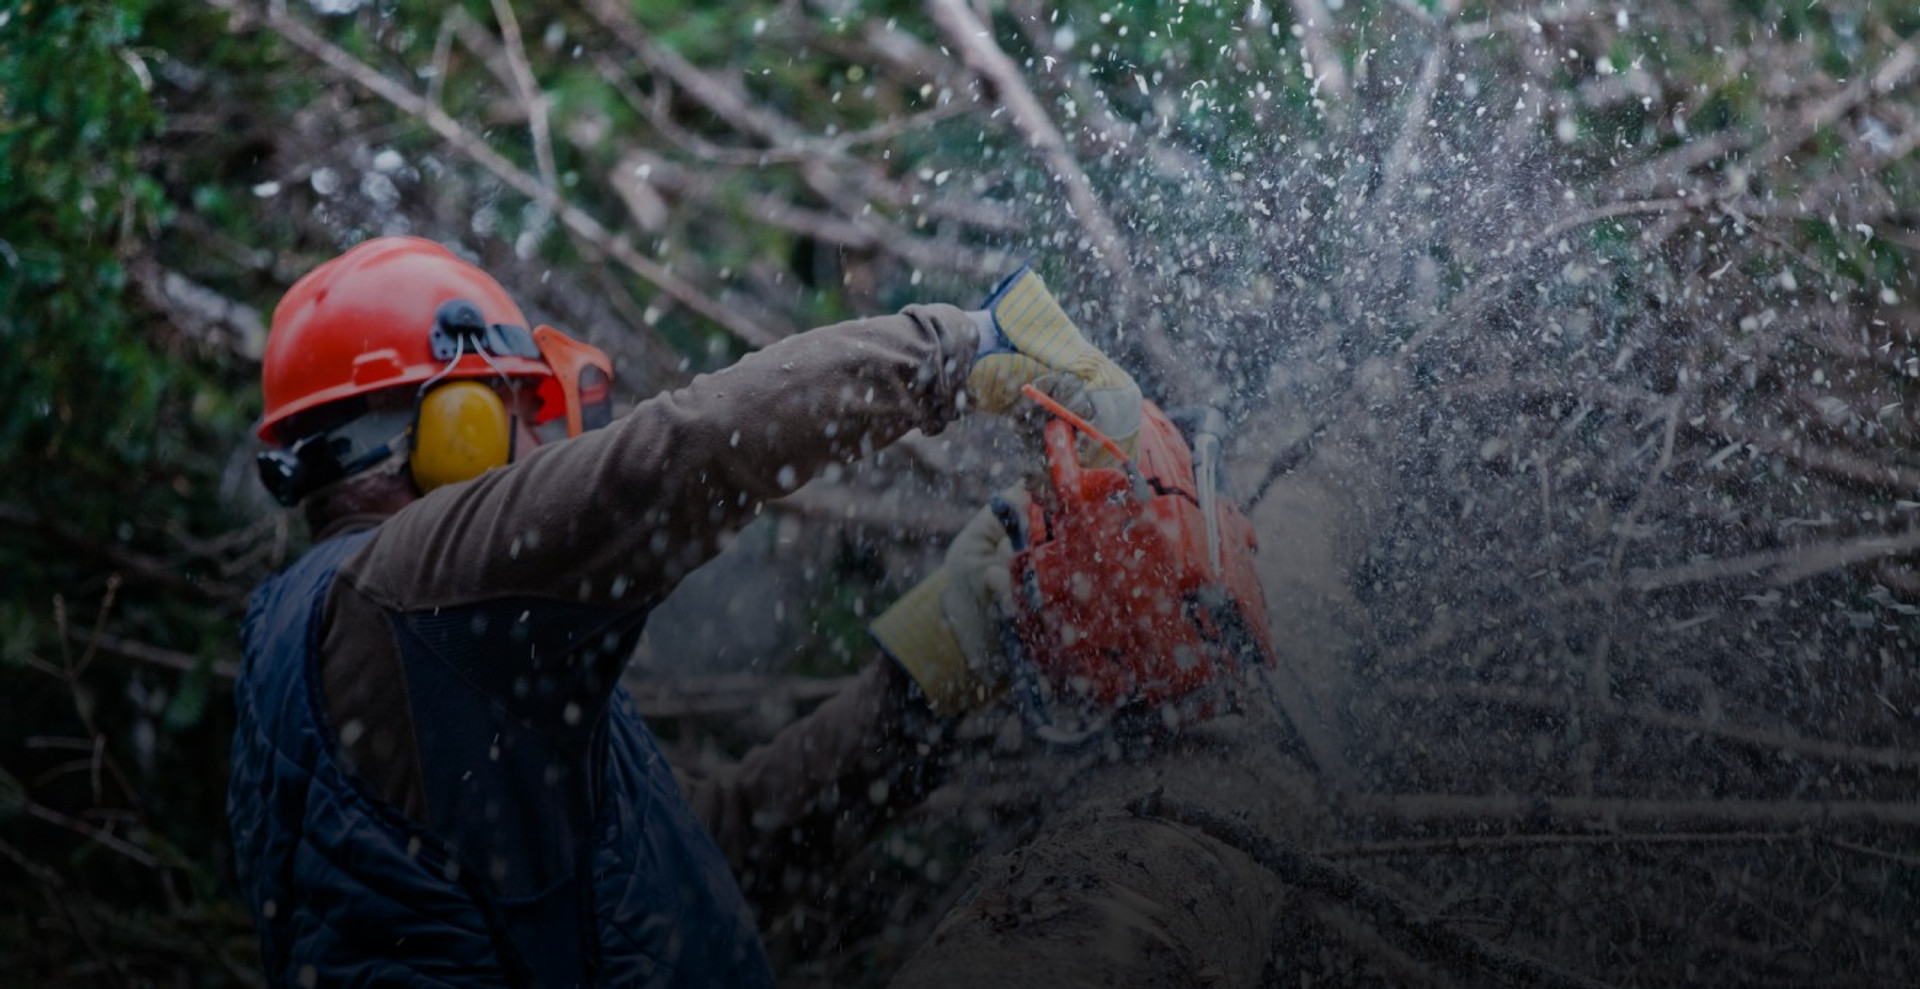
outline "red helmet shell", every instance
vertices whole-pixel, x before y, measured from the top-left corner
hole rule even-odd
[[[430,336],[441,304],[460,298],[477,306],[486,322],[528,328],[526,317],[498,281],[435,242],[415,237],[384,237],[362,243],[297,280],[275,308],[262,365],[264,413],[259,435],[265,441],[283,444],[299,438],[277,435],[277,427],[291,416],[339,401],[394,387],[416,385],[443,373],[446,379],[493,377],[500,373],[537,378],[552,377],[552,370],[541,360],[508,355],[462,354],[451,368],[432,356]]]

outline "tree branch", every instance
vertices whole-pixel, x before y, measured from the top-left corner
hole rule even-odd
[[[719,303],[654,260],[641,254],[624,236],[616,237],[589,215],[507,159],[428,100],[399,85],[324,38],[277,4],[270,4],[264,15],[266,22],[281,38],[415,119],[519,193],[549,209],[568,228],[682,305],[711,321],[751,347],[764,347],[792,330],[770,328]],[[212,6],[231,12],[246,10],[241,0],[204,0]]]
[[[1787,830],[1818,827],[1877,825],[1920,828],[1920,802],[1822,801],[1731,799],[1654,799],[1524,795],[1378,794],[1346,794],[1339,802],[1347,813],[1387,818],[1407,823],[1458,822],[1485,825],[1531,821],[1585,829],[1597,824],[1613,827],[1630,826],[1683,827],[1698,831],[1743,831],[1763,826]]]
[[[1763,729],[1650,708],[1609,706],[1603,715],[1679,732],[1719,738],[1777,752],[1791,752],[1807,757],[1897,769],[1920,767],[1920,750],[1896,747],[1877,748],[1802,736],[1787,729]],[[1575,709],[1572,698],[1521,687],[1484,683],[1390,681],[1379,686],[1384,695],[1417,700],[1445,697],[1475,702],[1512,705],[1540,711],[1569,712]]]
[[[528,118],[530,135],[540,176],[546,188],[557,194],[561,187],[554,155],[548,116],[550,101],[540,89],[528,60],[518,22],[509,0],[493,0],[492,7],[501,30],[505,57]]]
[[[188,674],[199,668],[203,661],[197,656],[102,632],[70,628],[67,633],[70,640],[87,648],[144,664]],[[207,667],[218,678],[231,681],[237,677],[238,663],[227,660],[212,660]]]
[[[1426,955],[1457,965],[1476,967],[1528,985],[1601,989],[1605,984],[1583,975],[1451,929],[1430,918],[1427,911],[1410,904],[1394,894],[1275,836],[1193,805],[1165,800],[1156,793],[1129,806],[1136,816],[1164,819],[1196,830],[1208,837],[1248,855],[1286,884],[1355,907],[1396,932]]]
[[[1123,299],[1136,279],[1130,248],[1095,193],[1091,181],[1075,159],[1065,139],[1028,86],[1012,59],[997,45],[990,32],[964,0],[929,0],[929,12],[950,42],[961,52],[962,60],[993,87],[995,97],[1008,110],[1013,126],[1024,135],[1055,182],[1063,188],[1071,214],[1079,221],[1086,250],[1107,273],[1116,299]],[[1124,310],[1115,314],[1123,326],[1140,331],[1144,352],[1154,364],[1154,372],[1175,384],[1175,390],[1201,395],[1192,362],[1180,360],[1162,330],[1144,320],[1133,326]]]

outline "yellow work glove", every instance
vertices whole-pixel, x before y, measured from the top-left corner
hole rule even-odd
[[[870,632],[885,652],[915,679],[936,715],[954,716],[977,707],[998,693],[1005,681],[1006,661],[1001,642],[1011,610],[1011,572],[1012,542],[991,505],[976,514],[951,541],[942,566],[887,609],[870,625]],[[1022,519],[1026,513],[1027,496],[1016,488],[999,496]]]
[[[968,377],[968,390],[976,404],[987,411],[1005,415],[1014,410],[1021,399],[1021,387],[1051,374],[1067,374],[1083,385],[1085,400],[1092,413],[1087,420],[1131,453],[1141,424],[1141,391],[1130,375],[1086,339],[1049,293],[1038,274],[1023,266],[997,288],[982,311],[972,314],[981,330],[980,349]]]

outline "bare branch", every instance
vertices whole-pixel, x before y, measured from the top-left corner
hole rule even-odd
[[[158,312],[166,314],[174,326],[197,343],[217,349],[249,362],[258,362],[264,350],[268,327],[257,309],[221,294],[163,266],[152,255],[141,255],[128,263],[128,271],[146,302]]]
[[[1827,842],[1837,848],[1866,856],[1896,863],[1910,867],[1920,867],[1920,857],[1888,851],[1834,837],[1828,837]]]
[[[466,18],[465,12],[457,7],[453,7],[442,18],[429,64],[428,86],[425,98],[428,105],[441,108],[446,75],[449,71],[449,63],[456,19]]]
[[[68,635],[75,642],[88,648],[144,664],[183,673],[193,672],[202,665],[202,658],[193,655],[102,632],[70,629]],[[220,679],[231,680],[237,677],[238,663],[226,660],[212,660],[207,668]]]
[[[548,114],[550,101],[540,89],[527,57],[518,22],[509,0],[493,0],[492,7],[501,30],[505,56],[519,92],[520,101],[527,114],[537,167],[545,187],[557,194],[560,186],[553,150]]]
[[[187,593],[199,600],[238,605],[246,599],[247,589],[240,586],[202,578],[182,570],[178,563],[134,551],[118,543],[98,540],[33,511],[0,502],[0,526],[17,530],[23,537],[40,539],[98,560],[124,578]]]
[[[1085,235],[1088,249],[1110,274],[1124,284],[1131,273],[1127,263],[1131,252],[1094,192],[1089,178],[1074,158],[1062,135],[1023,79],[1018,68],[993,40],[990,32],[963,0],[931,0],[929,7],[934,20],[961,53],[964,61],[994,87],[997,99],[1008,108],[1013,124],[1025,137],[1057,183],[1062,186]]]
[[[1920,827],[1920,802],[1824,801],[1718,799],[1651,799],[1518,795],[1400,794],[1352,794],[1341,798],[1342,809],[1350,813],[1388,818],[1404,822],[1455,822],[1494,825],[1523,821],[1550,822],[1569,827],[1612,826],[1643,826],[1685,828],[1695,831],[1744,831],[1763,826],[1785,830],[1870,825]]]
[[[641,254],[625,237],[615,237],[591,216],[511,162],[440,109],[329,42],[278,5],[269,5],[264,19],[282,38],[423,124],[516,191],[548,208],[563,224],[676,301],[708,319],[751,346],[764,347],[792,331],[788,328],[772,329],[720,303],[657,262]],[[211,5],[230,12],[242,10],[241,0],[205,0]]]
[[[1782,834],[1777,832],[1687,833],[1650,832],[1644,833],[1584,834],[1572,833],[1469,835],[1442,838],[1381,841],[1316,849],[1316,853],[1331,859],[1418,857],[1450,855],[1521,853],[1578,846],[1654,846],[1665,845],[1696,846],[1794,843],[1811,840],[1809,836]]]
[[[1333,25],[1331,14],[1322,0],[1290,0],[1295,22],[1302,31],[1302,43],[1313,72],[1313,95],[1337,106],[1343,119],[1350,116],[1353,110],[1350,104],[1351,93],[1343,58],[1327,34]]]
[[[848,219],[839,213],[803,209],[785,197],[751,193],[746,199],[746,211],[759,221],[836,246],[886,253],[930,270],[987,271],[1008,263],[1005,253],[976,251],[955,243],[915,236],[872,215]],[[639,147],[626,152],[616,166],[612,181],[618,189],[642,182],[658,191],[715,204],[721,203],[724,193],[710,176],[680,167]]]
[[[138,864],[151,869],[159,868],[161,863],[152,853],[107,830],[79,818],[68,815],[31,800],[24,800],[22,806],[25,813],[34,818],[57,826],[86,838]]]
[[[737,84],[724,81],[703,71],[669,48],[656,44],[637,21],[628,5],[614,0],[590,0],[586,6],[588,13],[652,71],[670,80],[690,97],[740,132],[772,147],[785,147],[802,140],[807,136],[797,125],[765,109],[750,99]]]
[[[1214,840],[1245,853],[1285,883],[1359,909],[1425,954],[1456,964],[1473,966],[1533,985],[1598,989],[1604,984],[1552,964],[1451,929],[1430,918],[1430,914],[1386,890],[1244,822],[1235,821],[1196,806],[1163,800],[1157,793],[1134,803],[1129,809],[1137,816],[1162,818],[1192,828]]]
[[[1693,583],[1732,579],[1756,579],[1778,586],[1785,586],[1818,574],[1920,551],[1920,530],[1891,536],[1873,536],[1839,542],[1818,544],[1656,570],[1638,570],[1627,573],[1626,584],[1634,590],[1645,593]]]
[[[1137,146],[1143,149],[1141,156],[1150,167],[1164,174],[1177,175],[1211,175],[1213,170],[1207,162],[1185,149],[1157,139],[1151,130],[1121,118],[1113,111],[1111,103],[1095,92],[1086,79],[1077,73],[1054,70],[1049,74],[1074,100],[1089,143],[1096,147],[1103,145],[1116,150],[1127,150]],[[1019,22],[1031,47],[1041,55],[1042,65],[1050,56],[1062,65],[1070,64],[1074,54],[1057,49],[1050,33],[1044,29],[1049,9],[1038,0],[1018,0],[1012,7],[1019,12]],[[929,58],[926,47],[916,44],[918,58]]]
[[[1575,22],[1591,17],[1594,9],[1590,2],[1567,2],[1550,9],[1542,8],[1506,13],[1481,20],[1460,22],[1452,28],[1454,38],[1459,41],[1472,41],[1484,38],[1496,33],[1509,33],[1530,37],[1541,25],[1554,25]]]
[[[1007,108],[1014,127],[1023,134],[1055,182],[1062,187],[1072,214],[1082,229],[1085,248],[1108,274],[1117,298],[1123,298],[1136,277],[1128,245],[1095,193],[1091,181],[1075,159],[1063,136],[1027,84],[1012,59],[995,43],[990,32],[964,0],[929,0],[929,11],[950,42],[961,52],[963,61],[993,86],[996,99]],[[1164,332],[1151,323],[1140,322],[1138,326],[1145,352],[1155,365],[1154,371],[1165,376],[1179,388],[1198,395],[1192,362],[1179,360]],[[1121,311],[1120,318],[1126,325],[1126,313]]]
[[[1873,99],[1889,95],[1909,81],[1918,60],[1914,42],[1908,38],[1871,72],[1860,75],[1854,82],[1817,101],[1799,108],[1797,113],[1779,115],[1784,123],[1769,128],[1767,142],[1743,156],[1743,165],[1748,172],[1775,165],[1818,133]],[[1748,135],[1722,132],[1692,140],[1618,177],[1613,185],[1624,195],[1637,195],[1666,184],[1683,181],[1695,168],[1727,155],[1745,151],[1751,145]]]
[[[1891,747],[1869,747],[1802,736],[1788,728],[1765,729],[1645,707],[1614,705],[1605,710],[1605,716],[1678,732],[1728,740],[1770,751],[1795,753],[1806,757],[1896,769],[1920,766],[1920,750]],[[1421,700],[1445,698],[1474,702],[1512,705],[1540,711],[1571,712],[1575,709],[1574,698],[1516,686],[1465,682],[1394,682],[1383,683],[1379,689],[1388,696]]]
[[[1427,53],[1409,98],[1402,112],[1399,128],[1383,166],[1383,176],[1370,204],[1374,215],[1376,235],[1384,234],[1388,218],[1396,212],[1404,182],[1418,155],[1417,149],[1428,143],[1428,123],[1434,97],[1448,54],[1445,46],[1435,45]]]
[[[697,718],[735,717],[769,705],[798,705],[816,703],[836,694],[856,680],[854,676],[831,678],[777,677],[749,674],[728,674],[704,677],[635,677],[630,680],[635,702],[642,716],[650,720],[681,720]]]

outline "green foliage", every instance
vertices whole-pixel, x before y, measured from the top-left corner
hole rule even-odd
[[[144,87],[151,74],[135,47],[145,3],[20,4],[1,28],[14,54],[0,62],[0,228],[0,338],[17,359],[0,366],[0,394],[7,394],[11,412],[0,426],[0,455],[13,463],[50,454],[70,427],[87,431],[70,445],[85,456],[103,441],[137,447],[141,422],[151,422],[158,385],[150,367],[120,345],[129,329],[124,311],[97,303],[120,296],[126,279],[116,247],[121,239],[152,218],[157,202],[157,186],[137,168],[140,146],[158,124]],[[77,409],[120,408],[113,420],[74,423]],[[85,365],[93,374],[69,373]]]
[[[214,354],[156,311],[151,300],[158,276],[136,279],[135,269],[157,270],[151,244],[179,214],[154,155],[166,132],[156,97],[170,55],[155,44],[154,22],[204,27],[207,22],[142,0],[0,3],[0,345],[9,356],[0,362],[0,463],[0,689],[1,841],[11,853],[0,867],[0,912],[38,922],[0,926],[0,952],[25,984],[67,982],[75,971],[106,971],[122,982],[188,976],[199,984],[223,984],[231,974],[206,962],[248,949],[247,927],[229,906],[221,809],[228,717],[205,658],[185,674],[140,665],[91,643],[97,634],[136,639],[154,649],[212,656],[230,648],[235,605],[208,561],[181,550],[231,525],[229,511],[214,494],[245,414],[231,356]],[[234,191],[215,187],[183,204],[217,216],[217,199]],[[47,896],[66,905],[50,914]]]

